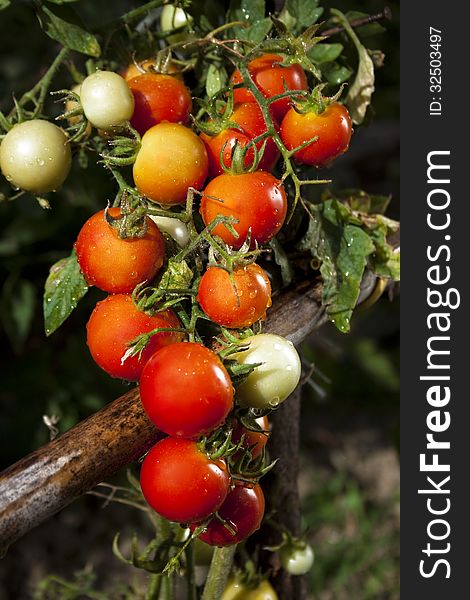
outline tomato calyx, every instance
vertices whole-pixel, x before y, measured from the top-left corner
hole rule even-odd
[[[60,115],[56,117],[56,120],[64,120],[68,121],[68,126],[64,129],[69,135],[69,142],[79,143],[88,138],[91,130],[91,125],[85,116],[79,95],[74,90],[63,89],[55,91],[49,93],[59,96],[59,101],[65,102],[65,109]],[[67,110],[67,104],[72,107]]]
[[[140,205],[135,206],[135,202],[131,195],[124,191],[121,196],[120,209],[120,214],[117,216],[112,216],[109,211],[110,207],[109,205],[105,208],[104,213],[105,219],[109,226],[116,230],[120,239],[138,239],[143,237],[147,234],[148,224],[145,208]]]
[[[324,96],[322,92],[326,85],[323,83],[316,86],[315,87],[306,98],[300,99],[293,101],[292,106],[295,111],[300,114],[314,113],[314,114],[319,115],[323,113],[330,105],[338,101],[342,94],[345,86],[344,82],[339,89],[332,97]]]

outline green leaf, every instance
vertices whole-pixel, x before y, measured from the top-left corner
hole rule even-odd
[[[331,198],[339,199],[347,204],[351,210],[371,215],[384,214],[391,200],[391,196],[378,195],[370,194],[362,190],[350,189],[335,191],[334,197],[328,190],[321,198],[324,200]]]
[[[6,8],[11,4],[10,0],[0,0],[0,10],[2,10]]]
[[[343,49],[343,45],[339,43],[319,43],[312,48],[308,53],[309,58],[315,63],[320,64],[327,62],[331,62],[338,58],[341,53]]]
[[[246,27],[238,26],[233,28],[234,35],[240,39],[250,41],[257,43],[261,42],[267,35],[271,29],[272,23],[270,19],[265,17],[266,9],[264,0],[239,0],[231,3],[231,7],[229,13],[230,20],[236,20],[246,22]]]
[[[16,352],[21,350],[30,331],[34,315],[34,311],[36,302],[36,294],[35,289],[32,283],[25,279],[16,280],[16,277],[9,277],[4,285],[2,292],[2,307],[1,314],[4,328]]]
[[[375,79],[374,66],[372,59],[367,50],[362,44],[343,13],[335,9],[331,9],[331,13],[338,17],[342,25],[354,43],[358,52],[359,62],[355,79],[349,89],[346,100],[353,123],[360,124],[364,120],[367,109],[370,104],[372,95],[374,91],[374,83]]]
[[[276,264],[280,267],[282,280],[284,286],[288,286],[292,282],[294,273],[293,274],[293,269],[287,256],[279,241],[274,237],[269,244],[273,252],[274,257]]]
[[[70,256],[57,262],[51,267],[49,275],[46,281],[43,305],[46,335],[49,336],[66,320],[78,303],[88,290],[88,286],[80,269],[74,249]]]
[[[313,24],[316,23],[322,14],[324,9],[318,6],[318,0],[287,0],[285,4],[285,9],[295,20],[295,24],[293,28],[294,33],[299,33]]]
[[[378,276],[393,279],[391,280],[400,281],[400,252],[394,249],[389,243],[387,238],[393,233],[397,231],[399,227],[398,223],[381,215],[376,215],[371,219],[364,220],[365,226],[368,233],[374,244],[374,251],[369,258],[369,265],[372,271]]]
[[[208,68],[206,79],[206,93],[210,98],[214,96],[222,90],[226,84],[228,77],[227,73],[224,67],[215,65],[211,63]]]
[[[347,67],[338,65],[337,63],[330,63],[324,63],[321,65],[321,69],[323,77],[328,83],[331,86],[337,87],[349,79],[353,72],[352,70]]]
[[[359,220],[351,213],[347,207],[336,200],[330,199],[318,205],[310,205],[310,209],[314,216],[310,221],[307,233],[299,246],[301,250],[309,250],[315,258],[321,262],[320,270],[323,280],[323,294],[322,301],[329,317],[341,332],[349,332],[351,316],[359,295],[360,285],[367,262],[367,258],[374,250],[374,245],[368,234],[361,228]]]
[[[93,57],[99,57],[101,53],[101,48],[95,36],[84,29],[81,25],[77,24],[78,19],[75,13],[67,7],[61,6],[57,6],[53,11],[43,5],[40,12],[41,24],[47,35],[54,40],[59,42],[64,46],[68,48]],[[61,16],[67,17],[67,19],[61,18]]]

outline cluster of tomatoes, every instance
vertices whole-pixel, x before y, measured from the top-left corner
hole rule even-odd
[[[154,281],[166,263],[165,231],[182,247],[189,242],[189,234],[183,223],[167,217],[141,216],[138,235],[122,235],[123,208],[115,207],[95,213],[83,226],[75,244],[78,262],[87,282],[110,294],[96,306],[87,325],[87,344],[96,363],[113,377],[140,382],[140,395],[146,413],[159,430],[168,436],[150,449],[142,464],[141,485],[148,504],[165,519],[188,525],[203,541],[219,546],[237,543],[252,534],[260,525],[264,511],[264,496],[256,477],[240,476],[235,466],[246,455],[245,465],[262,457],[269,432],[267,418],[258,416],[276,407],[294,390],[300,378],[300,361],[293,345],[279,336],[259,334],[241,340],[240,349],[229,357],[239,365],[259,365],[235,388],[224,361],[215,352],[200,343],[185,340],[187,332],[173,309],[143,312],[136,306],[132,294],[137,286]],[[93,127],[104,132],[124,131],[128,123],[142,136],[133,167],[133,178],[138,195],[170,211],[187,202],[189,190],[200,193],[199,212],[215,243],[231,256],[241,249],[241,259],[208,265],[201,274],[196,299],[206,317],[223,328],[243,331],[264,318],[271,303],[271,286],[267,274],[253,259],[253,250],[273,239],[284,223],[288,205],[282,181],[271,174],[280,156],[281,142],[297,162],[321,167],[348,149],[352,128],[346,107],[332,100],[311,106],[306,74],[298,64],[285,65],[280,55],[266,54],[248,63],[249,76],[255,88],[250,89],[239,69],[232,74],[232,96],[226,110],[201,124],[199,136],[189,125],[192,108],[191,94],[178,71],[171,64],[166,73],[156,72],[152,61],[130,66],[122,75],[109,71],[95,71],[74,89],[76,99],[68,102],[69,123],[85,118],[87,136]],[[55,190],[65,179],[71,166],[71,151],[64,130],[46,121],[38,119],[18,124],[9,131],[0,145],[0,167],[11,184],[37,194]],[[129,353],[130,342],[147,333],[149,340],[139,354]],[[220,430],[227,432],[231,454],[211,442]],[[269,101],[261,106],[259,97]]]

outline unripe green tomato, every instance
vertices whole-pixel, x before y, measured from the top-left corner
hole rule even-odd
[[[181,8],[168,3],[162,9],[160,20],[161,31],[165,32],[170,31],[184,26],[192,22],[193,18]],[[191,37],[191,35],[186,31],[182,31],[169,36],[166,38],[170,44],[182,42]]]
[[[272,334],[257,334],[242,342],[249,345],[248,350],[232,355],[239,364],[263,363],[249,374],[246,380],[238,387],[236,396],[240,406],[264,409],[275,408],[293,392],[299,381],[301,373],[301,364],[299,356],[293,344],[283,337]]]
[[[187,226],[179,219],[170,217],[149,215],[149,218],[153,220],[161,232],[167,233],[180,247],[184,247],[190,242],[190,238]]]
[[[10,183],[16,187],[38,194],[53,191],[60,187],[70,171],[71,163],[71,151],[67,136],[62,129],[54,124],[44,120],[35,119],[15,125],[6,135],[0,145],[0,168],[3,174]]]
[[[306,544],[302,547],[293,548],[291,547],[286,547],[281,550],[281,560],[283,568],[292,575],[303,575],[310,571],[314,562],[314,553],[312,547],[308,544]]]
[[[98,71],[87,77],[82,83],[80,91],[80,97],[84,113],[87,118],[94,127],[101,129],[108,129],[122,125],[132,117],[134,109],[134,97],[124,78],[112,71]]]

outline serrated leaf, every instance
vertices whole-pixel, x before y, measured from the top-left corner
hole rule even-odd
[[[310,219],[309,227],[306,235],[299,246],[303,250],[309,249],[313,256],[321,262],[320,270],[323,280],[323,294],[322,301],[330,318],[339,330],[343,332],[349,331],[351,316],[359,295],[360,285],[368,257],[374,250],[374,245],[368,234],[357,224],[358,220],[350,212],[348,208],[332,198],[318,205],[311,205],[310,208],[315,217]]]
[[[43,304],[43,308],[45,323],[45,331],[47,336],[51,335],[68,317],[76,307],[79,301],[85,294],[89,287],[80,269],[74,249],[70,256],[59,261],[52,266],[45,285],[45,290]]]
[[[285,8],[290,15],[295,19],[295,24],[293,28],[294,33],[299,33],[313,24],[316,23],[322,14],[324,9],[318,6],[318,0],[287,0],[285,4]]]
[[[101,48],[95,36],[76,23],[77,17],[71,10],[63,6],[54,8],[54,12],[45,6],[42,6],[40,13],[42,26],[48,36],[52,39],[59,42],[65,47],[93,57],[99,57],[101,53]],[[62,19],[60,15],[66,15],[69,20]]]
[[[309,58],[315,63],[320,64],[327,62],[332,62],[336,60],[340,55],[343,49],[343,45],[339,43],[319,43],[312,48],[308,53]]]
[[[321,65],[321,69],[323,77],[327,81],[330,86],[336,87],[347,81],[352,75],[353,71],[347,67],[338,65],[337,63],[324,63]]]
[[[222,90],[226,84],[228,77],[227,73],[224,67],[220,67],[211,63],[208,68],[206,79],[206,93],[210,98],[214,96]]]
[[[330,11],[340,20],[341,24],[347,32],[357,49],[359,60],[358,67],[355,79],[349,89],[346,99],[346,103],[348,107],[352,121],[356,124],[360,124],[364,120],[367,109],[370,104],[372,95],[374,91],[375,74],[373,61],[366,48],[363,46],[358,37],[350,25],[345,15],[336,9]]]

